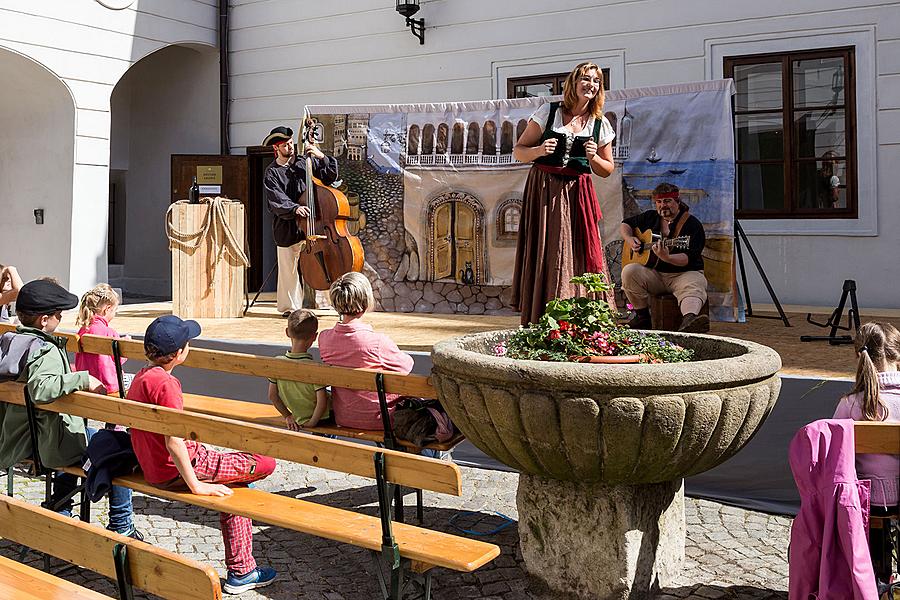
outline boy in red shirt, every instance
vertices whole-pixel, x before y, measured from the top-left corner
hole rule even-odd
[[[218,452],[192,440],[132,429],[131,436],[133,447],[147,482],[160,489],[186,491],[199,495],[228,496],[234,492],[224,484],[245,484],[265,478],[275,470],[275,459],[265,456],[240,452]],[[144,339],[145,353],[151,364],[136,375],[126,397],[134,401],[183,410],[182,384],[170,372],[184,362],[189,352],[189,340],[200,336],[201,328],[198,322],[168,315],[155,319],[147,328]],[[225,561],[228,572],[223,589],[225,593],[238,594],[270,584],[276,577],[275,569],[267,567],[258,567],[252,555],[252,521],[248,518],[220,512],[220,520],[225,549]]]

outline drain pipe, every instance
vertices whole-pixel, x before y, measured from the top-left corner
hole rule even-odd
[[[228,32],[229,0],[218,0],[218,42],[220,67],[219,71],[220,83],[220,155],[230,155],[229,122],[230,118],[229,109],[230,105],[229,90],[228,55]]]

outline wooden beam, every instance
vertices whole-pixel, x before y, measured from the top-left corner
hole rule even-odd
[[[192,347],[184,366],[257,377],[298,381],[322,385],[335,385],[360,390],[376,391],[375,376],[378,370],[342,368],[311,362],[288,361],[278,358]],[[436,397],[436,392],[428,377],[420,375],[405,375],[385,373],[384,378],[386,392],[430,398]],[[110,338],[85,334],[80,340],[84,352],[111,355]],[[146,361],[142,342],[131,340],[119,340],[122,356]]]
[[[66,349],[70,352],[76,352],[79,350],[78,343],[78,337],[76,333],[58,332],[54,332],[52,335],[66,338],[67,342]],[[8,332],[16,332],[16,326],[8,323],[0,323],[0,334]]]
[[[458,467],[453,463],[402,452],[385,450],[344,441],[336,440],[213,416],[176,410],[85,392],[75,392],[50,403],[40,405],[38,409],[124,425],[138,429],[202,442],[365,477],[374,478],[374,453],[383,452],[386,457],[386,478],[393,483],[457,496],[461,495],[461,475]],[[0,387],[0,401],[20,405],[24,404],[23,383],[2,383]]]
[[[221,598],[219,576],[212,567],[183,557],[177,554],[58,514],[4,495],[0,495],[0,536],[88,569],[115,580],[116,576],[113,549],[119,543],[128,544],[128,562],[133,586],[165,598],[192,600],[216,600]]]
[[[7,600],[110,600],[108,596],[96,592],[32,567],[26,565],[0,555],[0,598]]]
[[[854,425],[855,441],[855,452],[860,453],[874,453],[900,455],[900,423],[872,422],[857,421]]]
[[[139,475],[114,478],[113,483],[145,494],[202,507],[215,511],[241,515],[260,522],[376,551],[381,550],[382,538],[381,522],[378,517],[246,487],[233,487],[233,495],[226,497],[200,496],[185,492],[162,490],[149,485]],[[465,572],[474,571],[499,555],[499,547],[494,544],[427,529],[394,521],[392,529],[402,557],[415,561],[417,572],[424,572],[430,565]],[[84,472],[77,468],[65,468],[66,472],[81,476]]]

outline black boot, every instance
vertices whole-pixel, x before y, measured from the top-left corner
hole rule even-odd
[[[649,308],[645,308],[641,309],[635,309],[633,315],[625,324],[632,329],[650,329],[652,326]]]
[[[679,328],[678,332],[699,333],[705,333],[709,331],[710,326],[709,318],[705,315],[699,315],[695,313],[688,313],[682,316],[682,322]]]

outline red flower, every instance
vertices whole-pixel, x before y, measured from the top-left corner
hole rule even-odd
[[[562,331],[566,331],[570,328],[570,324],[568,321],[562,320],[564,321],[559,321],[559,329]]]
[[[549,333],[549,336],[548,336],[550,340],[555,340],[560,339],[561,335],[559,330],[554,330]]]

